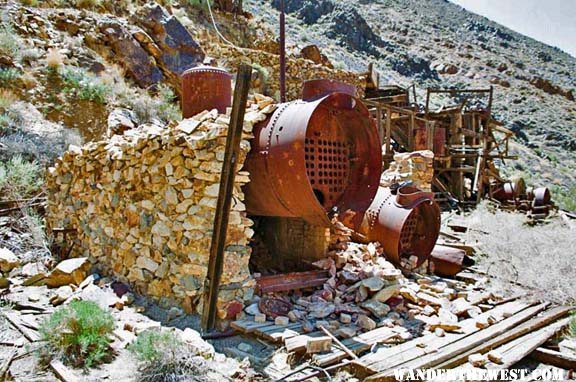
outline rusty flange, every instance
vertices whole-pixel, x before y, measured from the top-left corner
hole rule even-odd
[[[227,107],[231,107],[231,81],[232,77],[226,70],[219,68],[207,66],[199,66],[185,71],[182,75],[182,112],[183,118],[189,118],[205,110],[210,110],[215,108],[221,113],[225,113]]]
[[[352,85],[333,80],[325,79],[315,79],[306,81],[303,84],[302,95],[302,99],[306,101],[313,101],[335,92],[344,93],[348,94],[352,96],[356,96],[356,88]]]
[[[440,209],[434,201],[433,193],[423,192],[412,186],[406,186],[398,189],[394,195],[389,187],[380,187],[372,203],[366,213],[359,231],[367,240],[380,242],[388,259],[398,265],[402,263],[401,259],[416,256],[418,260],[415,266],[419,266],[427,259],[435,245],[440,229]]]
[[[517,178],[513,180],[502,184],[501,184],[493,191],[493,195],[494,199],[501,201],[513,201],[517,199],[522,198],[526,196],[526,187],[525,182],[523,178]]]
[[[381,148],[376,128],[367,108],[356,98],[344,93],[334,93],[312,102],[297,101],[280,105],[269,119],[255,126],[254,131],[255,138],[251,142],[252,148],[244,165],[251,175],[251,181],[245,188],[247,212],[252,215],[288,217],[299,217],[314,225],[330,226],[329,214],[336,213],[353,215],[352,226],[358,226],[361,222],[363,213],[370,204],[376,192],[381,172]]]

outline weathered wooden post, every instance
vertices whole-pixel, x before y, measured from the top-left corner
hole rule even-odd
[[[207,332],[213,329],[215,324],[217,302],[224,257],[224,252],[234,183],[242,133],[245,112],[252,70],[251,65],[241,64],[238,71],[234,93],[230,122],[226,142],[225,154],[221,174],[218,198],[212,234],[208,272],[205,282],[204,301],[202,315],[202,331]]]

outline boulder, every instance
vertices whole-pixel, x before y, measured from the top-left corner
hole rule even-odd
[[[366,301],[361,304],[361,307],[369,311],[373,314],[378,318],[380,318],[384,316],[390,312],[390,308],[388,305],[376,300],[371,299]]]
[[[186,28],[176,17],[168,13],[163,7],[156,3],[152,3],[142,7],[137,17],[137,22],[145,31],[158,49],[154,48],[150,41],[143,45],[156,60],[163,71],[170,79],[177,90],[180,91],[180,76],[186,70],[199,65],[205,60],[205,53]]]
[[[67,285],[66,285],[57,289],[51,296],[49,300],[52,305],[56,306],[62,304],[72,296],[74,291],[73,290],[71,286]]]
[[[385,302],[391,298],[398,295],[400,292],[400,285],[398,284],[392,284],[382,289],[373,296],[373,299],[377,301],[384,302]]]
[[[120,108],[116,108],[109,114],[107,122],[107,128],[106,137],[110,138],[114,135],[121,135],[127,130],[134,129],[137,125],[135,122],[136,118],[131,110]]]
[[[163,80],[163,75],[159,68],[155,64],[154,60],[132,35],[126,26],[115,20],[109,19],[104,19],[98,25],[98,29],[104,35],[104,40],[112,49],[115,58],[126,71],[129,76],[141,87],[146,88],[156,84]]]
[[[205,357],[206,358],[210,358],[214,356],[215,352],[214,347],[210,344],[202,339],[201,335],[196,331],[187,327],[180,335],[181,339],[193,349],[196,353]]]
[[[0,248],[0,272],[9,272],[20,264],[19,260],[13,252],[7,248]]]
[[[82,257],[80,258],[73,258],[62,261],[46,276],[44,283],[51,288],[55,288],[70,284],[78,285],[87,277],[90,266],[90,263],[86,257]]]

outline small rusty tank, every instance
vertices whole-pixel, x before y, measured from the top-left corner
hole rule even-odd
[[[412,186],[404,186],[394,190],[388,187],[380,187],[372,203],[366,213],[358,231],[368,241],[377,241],[381,243],[387,258],[395,264],[401,266],[411,259],[417,259],[410,268],[419,267],[429,256],[433,249],[438,237],[440,229],[440,210],[431,192],[424,192]]]
[[[359,99],[347,93],[335,92],[310,101],[300,100],[279,105],[276,111],[266,120],[255,126],[252,148],[244,165],[251,175],[251,181],[245,188],[247,210],[249,214],[264,216],[299,217],[314,225],[328,226],[331,213],[351,215],[351,225],[359,226],[364,212],[372,201],[377,189],[381,172],[381,149],[376,127],[367,109]]]
[[[208,66],[200,66],[186,70],[182,75],[182,114],[183,118],[189,118],[205,110],[217,109],[219,113],[225,113],[227,108],[231,106],[232,98],[232,76],[224,69]]]

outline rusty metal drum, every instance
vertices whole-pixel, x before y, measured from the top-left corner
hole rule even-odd
[[[539,187],[532,190],[533,197],[532,202],[532,207],[540,207],[549,205],[551,201],[551,194],[548,188],[546,187]]]
[[[227,107],[231,107],[232,97],[232,77],[226,70],[219,68],[207,66],[200,66],[186,70],[182,75],[182,112],[183,118],[189,118],[205,110],[217,109],[219,113],[225,113]]]
[[[431,192],[424,192],[412,186],[406,186],[398,189],[395,195],[389,187],[380,187],[372,203],[366,213],[359,231],[368,241],[376,241],[380,242],[388,259],[396,265],[401,265],[403,258],[408,259],[414,255],[418,259],[415,267],[419,266],[428,258],[434,247],[440,231],[440,210]]]
[[[335,92],[348,94],[352,96],[356,96],[356,90],[355,86],[334,80],[324,79],[315,79],[313,80],[308,80],[304,82],[302,92],[302,99],[306,101],[313,101]]]
[[[345,93],[333,93],[311,102],[301,100],[283,104],[265,121],[255,126],[251,149],[244,166],[250,173],[251,181],[245,188],[247,212],[252,215],[288,217],[299,217],[314,225],[329,226],[331,214],[350,215],[351,225],[359,226],[364,212],[372,201],[378,187],[381,170],[382,154],[376,127],[367,109],[357,98]]]

